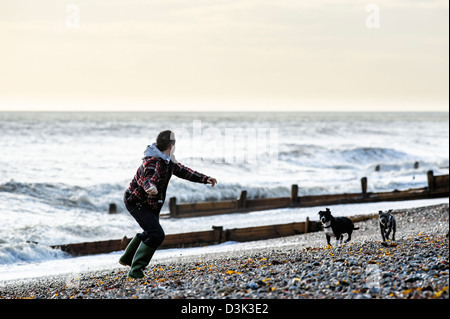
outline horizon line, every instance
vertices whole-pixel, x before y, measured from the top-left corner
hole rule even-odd
[[[365,111],[359,110],[313,110],[315,111],[307,110],[232,110],[228,111],[222,110],[188,110],[184,111],[180,110],[167,110],[163,111],[145,110],[7,110],[9,109],[4,110],[0,109],[0,113],[24,113],[28,112],[33,113],[449,113],[449,110],[369,110]]]

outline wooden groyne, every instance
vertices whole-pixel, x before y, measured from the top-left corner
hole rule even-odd
[[[449,175],[434,176],[433,171],[428,171],[428,187],[400,191],[396,190],[391,192],[373,193],[367,192],[367,178],[362,178],[362,192],[354,194],[345,194],[298,196],[298,187],[294,184],[291,189],[291,197],[247,200],[245,191],[242,192],[240,198],[235,201],[213,202],[176,205],[176,201],[171,198],[171,217],[182,217],[203,216],[239,212],[246,212],[279,208],[323,206],[337,204],[364,203],[372,202],[410,200],[419,199],[449,197]],[[244,242],[289,236],[319,231],[322,227],[320,221],[311,221],[307,218],[304,222],[241,228],[225,229],[221,226],[212,226],[213,230],[174,234],[168,234],[160,247],[161,249],[195,247],[219,244],[228,241]],[[53,248],[62,250],[76,256],[108,253],[125,249],[131,238],[125,237],[121,239],[50,246]],[[378,214],[351,216],[354,223],[378,217]],[[175,209],[176,214],[172,215]]]
[[[318,221],[311,221],[307,217],[305,222],[297,222],[284,224],[261,226],[241,228],[225,229],[221,226],[213,226],[212,230],[186,233],[172,234],[168,234],[159,249],[180,248],[197,247],[204,246],[215,245],[229,241],[244,242],[284,237],[320,231],[322,230],[322,224]],[[59,249],[75,256],[91,255],[109,253],[116,251],[124,250],[132,238],[127,238],[126,236],[121,239],[80,243],[63,245],[50,246],[55,249]],[[359,215],[348,217],[355,223],[379,217],[377,213],[375,214]]]
[[[341,204],[364,203],[387,201],[397,201],[445,197],[449,197],[449,175],[444,175],[434,176],[433,171],[427,172],[428,187],[419,188],[404,190],[396,190],[389,192],[367,192],[367,185],[368,182],[366,176],[361,179],[361,193],[351,193],[324,195],[318,195],[298,196],[298,185],[292,185],[290,196],[286,197],[255,199],[247,199],[247,191],[243,190],[240,195],[236,200],[231,200],[211,202],[177,204],[175,197],[170,198],[169,205],[169,214],[171,218],[179,218],[204,216],[234,213],[242,213],[255,211],[276,209],[281,208],[308,207]]]
[[[305,222],[299,222],[284,224],[263,226],[242,228],[225,229],[221,226],[213,226],[211,231],[204,231],[174,234],[167,234],[160,249],[193,247],[213,245],[223,243],[229,241],[243,242],[282,237],[313,232],[321,230],[321,223],[317,221],[310,221],[308,217]],[[125,249],[131,239],[126,237],[121,239],[91,242],[51,246],[52,248],[64,251],[76,256],[97,254],[108,253]]]

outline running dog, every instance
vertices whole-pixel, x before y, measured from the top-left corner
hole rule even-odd
[[[343,234],[347,233],[349,237],[345,240],[345,244],[350,241],[353,230],[358,230],[359,228],[354,226],[353,222],[349,218],[345,217],[333,217],[329,208],[326,208],[326,211],[319,211],[319,217],[326,235],[327,242],[331,247],[330,240],[331,236],[334,236],[336,239],[336,245],[342,242],[343,238]]]
[[[389,212],[385,212],[379,211],[379,221],[380,229],[383,241],[384,242],[386,242],[386,240],[389,240],[389,236],[392,230],[392,240],[395,241],[396,226],[396,222],[394,216],[391,214],[392,210],[387,211]]]

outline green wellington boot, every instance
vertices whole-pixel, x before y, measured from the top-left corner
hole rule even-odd
[[[133,238],[128,244],[123,255],[120,257],[119,262],[122,265],[127,266],[131,266],[133,259],[134,256],[138,248],[141,241],[140,237],[137,235],[133,237]]]
[[[131,269],[128,274],[128,277],[133,278],[142,278],[145,276],[143,272],[145,268],[149,263],[153,255],[156,250],[148,246],[143,242],[141,242],[135,254],[132,262]]]

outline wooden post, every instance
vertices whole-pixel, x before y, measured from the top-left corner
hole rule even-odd
[[[171,197],[169,201],[169,207],[170,217],[174,217],[172,218],[178,217],[177,207],[176,202],[176,197]]]
[[[297,206],[298,204],[298,185],[294,184],[291,187],[291,206]]]
[[[238,209],[243,209],[247,208],[247,192],[246,190],[242,190],[240,196],[238,200]]]
[[[433,191],[435,187],[434,186],[434,174],[432,170],[431,170],[427,172],[428,187],[428,191]]]
[[[110,203],[109,208],[109,214],[116,214],[117,212],[117,207],[115,203]]]
[[[121,241],[121,250],[125,250],[130,240],[125,236],[124,236]]]
[[[308,233],[309,225],[309,217],[306,217],[305,226],[305,228],[304,233],[306,234]]]
[[[215,244],[223,243],[224,241],[223,237],[222,239],[223,226],[212,226],[214,233],[214,238]]]
[[[365,198],[367,198],[367,178],[365,177],[364,176],[361,180],[362,193],[362,197]]]

